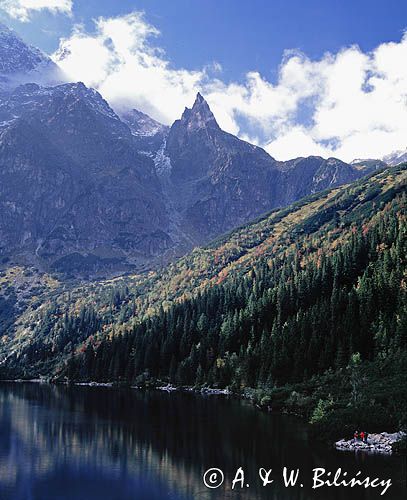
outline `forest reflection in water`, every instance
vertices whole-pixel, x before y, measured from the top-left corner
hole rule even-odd
[[[402,457],[357,455],[338,452],[324,445],[310,442],[305,423],[293,417],[262,413],[245,402],[220,396],[206,396],[184,393],[141,392],[136,390],[93,387],[71,387],[29,383],[1,383],[0,388],[0,500],[97,500],[226,498],[237,499],[362,499],[381,498],[379,489],[322,488],[318,490],[311,490],[312,469],[319,466],[334,471],[339,467],[351,474],[361,469],[363,476],[392,478],[393,485],[383,498],[404,498],[405,463]],[[293,469],[299,468],[304,478],[304,488],[284,488],[281,472],[284,466]],[[219,489],[206,489],[202,479],[204,472],[211,467],[223,469],[226,479]],[[249,487],[231,490],[231,482],[239,466],[243,468]],[[274,484],[262,488],[258,473],[259,467],[273,470]]]

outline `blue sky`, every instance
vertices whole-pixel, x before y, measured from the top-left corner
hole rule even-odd
[[[407,105],[401,86],[405,75],[396,63],[407,65],[407,41],[402,35],[407,27],[407,0],[360,0],[356,1],[302,0],[141,0],[136,1],[120,0],[39,0],[39,9],[28,9],[34,0],[0,0],[0,20],[16,29],[24,39],[51,54],[55,52],[64,38],[63,48],[72,55],[61,62],[61,55],[54,55],[73,79],[81,79],[97,88],[116,107],[134,105],[151,114],[157,119],[169,123],[179,115],[184,105],[190,105],[196,90],[203,91],[223,128],[262,145],[279,156],[293,156],[290,151],[321,154],[339,153],[347,159],[358,153],[372,155],[407,146],[402,139],[404,114],[395,111],[391,119],[399,123],[397,130],[389,130],[389,120],[381,121],[377,118],[383,111]],[[352,129],[343,125],[342,121],[355,121],[355,116],[347,116],[347,95],[342,95],[344,86],[352,101],[357,88],[360,99],[352,104],[358,116],[375,106],[377,116],[369,112],[370,127],[362,120]],[[123,44],[119,34],[128,28],[134,40],[122,54]],[[395,102],[387,103],[391,88],[398,92]],[[383,143],[383,152],[372,146],[378,139]],[[159,93],[168,95],[169,103],[158,97]],[[93,67],[92,57],[104,62]],[[95,18],[106,20],[96,26]],[[146,57],[151,67],[145,72]],[[86,71],[91,66],[96,78]],[[330,124],[339,123],[337,132]],[[122,23],[107,23],[114,18]],[[340,96],[338,103],[331,94]],[[107,66],[114,69],[107,75]],[[335,81],[341,84],[335,89]]]
[[[161,31],[161,43],[174,65],[194,69],[215,61],[221,64],[228,79],[241,79],[247,71],[257,70],[270,78],[275,77],[285,49],[299,49],[313,59],[321,57],[326,51],[336,52],[345,46],[358,44],[363,51],[370,51],[383,41],[399,41],[403,32],[407,27],[407,0],[343,0],[339,1],[321,0],[165,0],[79,0],[73,3],[73,18],[52,15],[44,11],[33,15],[31,23],[21,23],[2,13],[1,19],[19,31],[25,39],[47,52],[53,52],[58,46],[59,38],[70,33],[73,22],[84,23],[89,29],[93,28],[92,19],[101,16],[111,17],[129,13],[135,10],[145,12],[147,20]]]

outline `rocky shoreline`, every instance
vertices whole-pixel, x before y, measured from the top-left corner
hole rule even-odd
[[[209,395],[232,395],[232,392],[228,389],[222,389],[206,387],[198,388],[190,386],[175,386],[170,384],[159,386],[151,386],[150,389],[158,390],[166,392],[194,392]],[[17,383],[37,383],[46,384],[55,383],[63,385],[69,385],[68,381],[57,381],[45,378],[38,378],[36,379],[20,379],[0,380],[0,382]],[[114,382],[103,382],[89,381],[87,382],[72,382],[72,385],[78,386],[95,387],[119,387],[121,386]],[[146,388],[142,386],[132,385],[129,388],[138,390]]]
[[[394,452],[395,446],[404,439],[406,438],[407,434],[401,431],[400,432],[392,433],[383,432],[379,434],[369,434],[367,441],[367,443],[360,440],[353,440],[355,439],[348,440],[342,439],[336,442],[335,445],[336,449],[347,451],[359,451],[390,454]]]
[[[163,386],[159,386],[155,389],[168,392],[180,391],[187,392],[194,392],[207,395],[230,395],[233,393],[227,389],[221,389],[206,387],[199,388],[189,387],[191,386],[185,387],[177,387],[170,384]]]

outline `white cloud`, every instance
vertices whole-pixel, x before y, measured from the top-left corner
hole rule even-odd
[[[70,38],[61,40],[59,49],[53,57],[72,80],[82,80],[85,84],[96,87],[108,101],[117,107],[125,104],[135,106],[159,120],[169,123],[179,116],[186,104],[191,101],[207,70],[191,71],[171,68],[162,50],[152,47],[149,42],[151,38],[159,34],[157,30],[146,22],[140,13],[133,13],[122,17],[112,18],[99,18],[96,22],[96,31],[92,34],[86,33],[80,25],[76,27]]]
[[[320,60],[312,60],[299,52],[287,51],[279,69],[277,81],[272,83],[255,71],[248,72],[243,82],[226,84],[221,80],[222,68],[215,62],[194,71],[173,67],[163,50],[154,45],[154,39],[160,34],[155,27],[146,22],[142,14],[136,13],[114,18],[100,18],[95,21],[95,30],[92,34],[77,25],[70,37],[62,40],[54,58],[72,80],[82,80],[88,85],[96,87],[113,106],[134,106],[165,123],[170,123],[180,116],[186,104],[190,105],[198,89],[205,95],[215,114],[219,123],[225,130],[243,137],[253,137],[278,159],[285,159],[312,154],[337,156],[349,161],[355,157],[376,157],[407,146],[407,35],[398,43],[384,43],[369,53],[364,53],[356,46],[345,48],[337,54],[325,54]]]
[[[362,53],[358,47],[347,48],[334,56],[329,54],[317,63],[307,60],[306,64],[314,68],[313,80],[318,83],[319,89],[315,93],[315,103],[311,123],[301,131],[312,141],[306,151],[317,151],[323,147],[328,154],[338,156],[346,160],[351,160],[356,157],[382,157],[386,152],[406,147],[407,143],[407,73],[405,61],[407,60],[407,35],[398,43],[384,43],[370,53]],[[296,138],[287,128],[295,122],[288,120],[286,133],[270,142],[266,148],[270,151],[286,142],[286,156],[291,146],[296,147]],[[334,144],[329,147],[323,144]],[[297,103],[301,105],[301,97]]]
[[[305,128],[299,125],[291,126],[265,148],[271,155],[278,159],[288,159],[303,156],[314,155],[326,157],[331,156],[331,152],[330,149],[318,143],[313,139]]]
[[[0,9],[4,10],[10,17],[17,19],[22,22],[28,22],[32,13],[36,11],[47,10],[54,14],[59,13],[70,15],[72,11],[73,1],[71,0],[0,0]]]

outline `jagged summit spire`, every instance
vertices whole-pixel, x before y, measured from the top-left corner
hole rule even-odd
[[[213,128],[219,128],[215,118],[207,102],[204,98],[200,92],[198,92],[194,103],[191,109],[186,108],[182,116],[181,121],[191,130],[195,130],[208,127]]]
[[[197,105],[198,105],[203,102],[206,102],[204,98],[200,92],[197,92],[196,98],[195,101],[194,106]]]
[[[205,109],[206,112],[212,113],[207,102],[200,92],[198,92],[196,96],[196,98],[192,108],[192,110]]]

